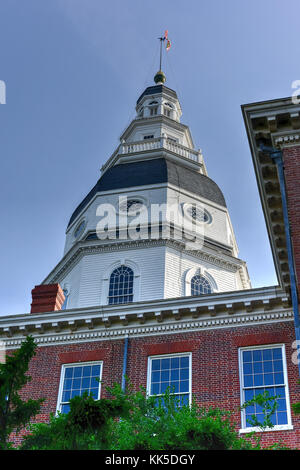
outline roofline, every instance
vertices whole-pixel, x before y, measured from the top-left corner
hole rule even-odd
[[[215,294],[148,301],[119,305],[110,305],[64,310],[33,314],[26,314],[0,317],[0,328],[1,338],[5,343],[7,349],[19,347],[27,334],[32,334],[39,346],[48,346],[52,344],[61,344],[94,341],[119,337],[123,338],[128,335],[139,336],[158,334],[172,334],[193,330],[240,327],[249,325],[274,322],[292,321],[292,315],[289,296],[278,286],[267,287],[238,291],[224,292]]]

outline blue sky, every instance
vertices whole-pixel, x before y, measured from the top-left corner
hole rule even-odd
[[[31,289],[42,281],[62,257],[67,222],[72,212],[99,178],[101,166],[115,150],[119,137],[134,115],[135,103],[140,93],[153,82],[153,77],[158,68],[159,36],[168,28],[172,45],[163,67],[167,76],[166,85],[176,90],[183,109],[182,122],[190,126],[196,148],[202,148],[209,175],[223,190],[231,216],[242,259],[246,259],[253,287],[277,284],[240,106],[246,103],[291,96],[291,82],[300,78],[299,45],[299,2],[295,0],[175,0],[171,2],[136,0],[52,0],[47,2],[38,0],[2,0],[0,19],[0,79],[6,82],[6,105],[0,105],[1,270],[0,293],[2,315],[30,312]]]

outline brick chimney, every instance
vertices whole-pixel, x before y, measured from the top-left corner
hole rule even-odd
[[[32,290],[32,294],[31,313],[36,313],[49,312],[59,310],[60,311],[65,299],[65,296],[62,289],[59,284],[49,284],[47,285],[38,285]]]

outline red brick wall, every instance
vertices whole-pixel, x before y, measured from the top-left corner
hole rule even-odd
[[[65,298],[64,292],[63,291],[59,284],[47,284],[45,285],[40,285],[36,286],[32,291],[32,296],[31,313],[35,313],[48,312],[53,311],[60,310],[63,305]]]
[[[238,409],[240,402],[240,393],[238,351],[238,347],[282,343],[286,344],[286,354],[289,384],[290,399],[292,403],[300,400],[300,387],[297,383],[298,377],[298,368],[292,362],[291,358],[294,351],[291,346],[294,339],[294,329],[293,322],[254,326],[211,330],[195,332],[152,336],[136,338],[129,338],[127,374],[132,384],[137,390],[140,386],[147,387],[147,365],[149,356],[159,354],[167,354],[181,352],[192,352],[192,392],[199,403],[205,406],[215,405],[230,410],[234,410],[234,420],[240,427],[240,413]],[[55,412],[57,401],[61,369],[61,365],[65,363],[96,360],[103,360],[102,390],[101,397],[106,396],[105,387],[116,382],[121,383],[124,343],[123,339],[108,341],[40,347],[30,366],[30,374],[33,380],[24,388],[23,396],[35,398],[46,397],[41,413],[36,419],[46,421],[50,412]],[[300,419],[292,415],[293,431],[273,431],[264,433],[263,442],[268,443],[277,442],[281,439],[288,445],[292,447],[300,447]]]
[[[286,186],[288,209],[291,231],[291,235],[294,255],[294,259],[297,278],[299,285],[300,279],[300,226],[300,146],[294,146],[292,147],[288,147],[283,149],[284,170]]]

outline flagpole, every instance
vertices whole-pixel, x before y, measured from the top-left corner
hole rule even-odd
[[[159,40],[160,38],[160,65],[159,70],[163,70],[161,69],[162,65],[162,43],[164,39],[165,38],[160,37]]]

